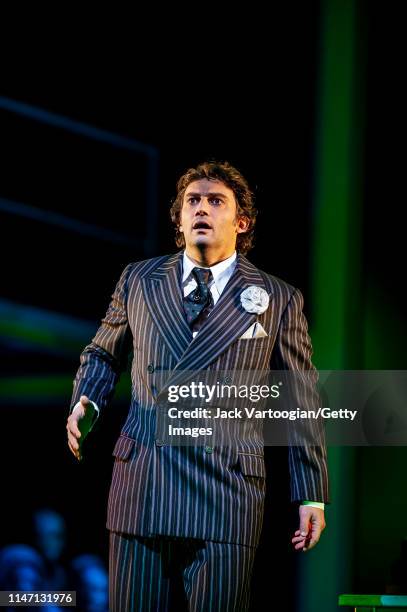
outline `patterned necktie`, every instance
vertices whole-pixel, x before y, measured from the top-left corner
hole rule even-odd
[[[193,291],[183,298],[183,305],[187,320],[193,332],[199,331],[213,307],[213,300],[211,292],[208,287],[208,284],[213,277],[210,269],[194,267],[192,273],[197,283],[197,287]]]

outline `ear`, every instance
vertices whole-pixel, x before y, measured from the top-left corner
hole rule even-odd
[[[239,216],[236,224],[237,232],[238,233],[244,233],[248,231],[250,224],[250,220],[247,216],[243,215],[242,215],[240,216]]]

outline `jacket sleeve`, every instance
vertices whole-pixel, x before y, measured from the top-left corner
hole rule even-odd
[[[318,379],[318,374],[311,361],[312,351],[311,340],[308,333],[308,325],[303,312],[303,296],[297,288],[293,293],[282,316],[271,361],[271,369],[286,370],[290,389],[289,394],[290,408],[317,411],[320,404],[320,398],[316,386]],[[327,456],[324,427],[322,419],[311,419],[288,421],[288,455],[290,478],[291,497],[292,501],[312,500],[322,502],[329,502]]]
[[[85,347],[80,357],[80,365],[74,380],[74,385],[71,403],[71,411],[79,400],[81,395],[86,395],[102,410],[113,396],[115,387],[121,373],[126,369],[128,356],[132,346],[132,335],[129,325],[127,313],[128,279],[132,264],[129,264],[124,270],[116,286],[106,314],[95,336],[90,344]]]

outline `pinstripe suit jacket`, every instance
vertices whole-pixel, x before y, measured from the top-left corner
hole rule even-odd
[[[257,442],[242,441],[239,447],[167,446],[156,440],[156,408],[163,393],[162,372],[168,372],[167,386],[176,380],[177,373],[186,370],[259,370],[278,369],[306,370],[311,368],[311,345],[302,308],[303,302],[301,293],[286,283],[257,269],[242,255],[238,253],[236,268],[206,323],[194,339],[183,313],[181,288],[182,252],[131,264],[125,268],[116,287],[106,315],[93,340],[81,353],[81,363],[75,379],[72,407],[84,393],[99,405],[101,412],[111,398],[118,378],[132,349],[132,394],[129,412],[113,452],[115,460],[108,504],[107,526],[110,530],[146,536],[156,534],[220,541],[256,546],[261,532],[265,491],[265,469],[263,446]],[[292,500],[328,501],[325,445],[318,446],[293,446],[288,449]],[[270,296],[270,307],[261,315],[248,313],[240,304],[240,292],[250,285],[262,286]],[[257,320],[268,333],[267,337],[245,340],[238,339]]]

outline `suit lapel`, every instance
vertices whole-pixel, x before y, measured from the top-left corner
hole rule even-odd
[[[192,340],[192,332],[186,321],[183,309],[181,288],[182,276],[182,251],[171,256],[148,276],[142,278],[142,288],[145,301],[152,318],[172,355],[179,362]]]
[[[217,303],[210,314],[205,324],[195,338],[189,343],[166,384],[166,386],[173,383],[182,370],[204,370],[225,351],[231,343],[238,339],[257,318],[256,314],[248,313],[241,304],[240,296],[243,290],[250,285],[254,285],[267,288],[258,269],[243,256],[238,254],[236,267],[232,276],[229,280]]]

